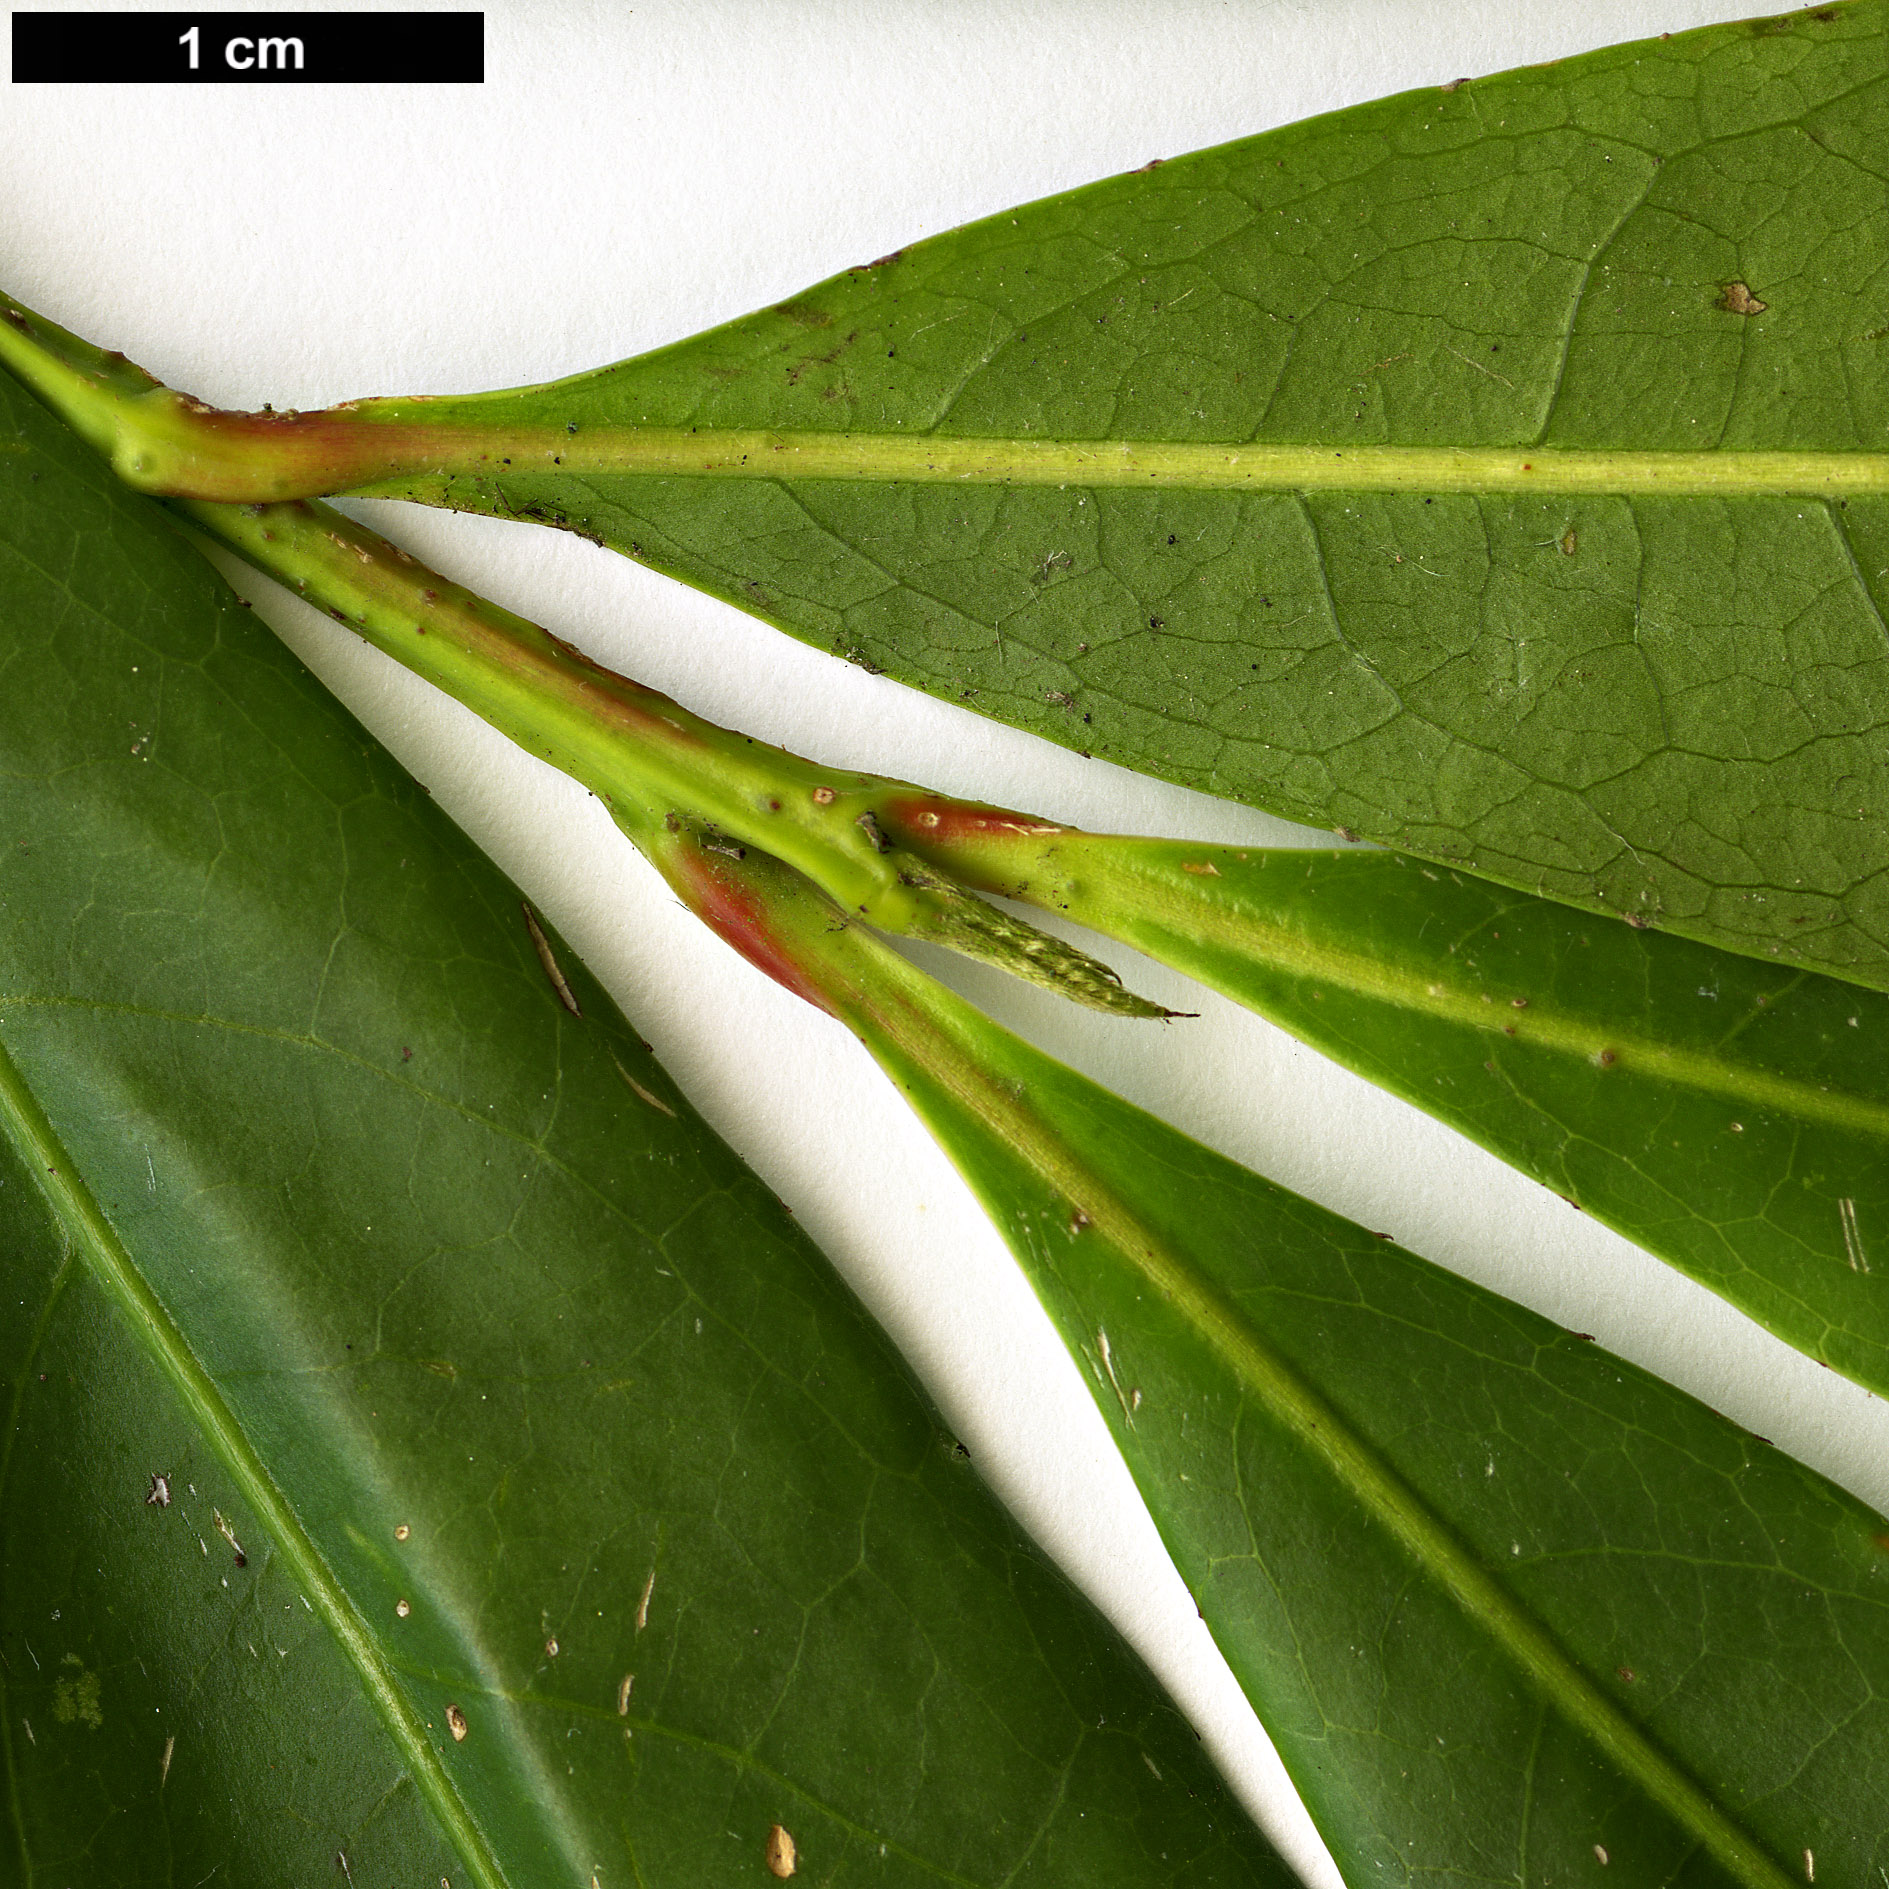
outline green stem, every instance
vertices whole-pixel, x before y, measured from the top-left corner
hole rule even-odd
[[[513,741],[580,780],[616,814],[689,808],[734,839],[762,845],[816,879],[841,904],[886,930],[912,930],[927,894],[901,880],[899,860],[858,823],[868,801],[885,783],[817,765],[709,723],[656,691],[599,666],[560,638],[419,564],[379,535],[327,507],[305,501],[238,507],[182,499],[171,507],[201,531],[476,712]]]
[[[526,750],[541,756],[591,789],[632,834],[684,812],[716,829],[724,846],[758,845],[807,875],[841,906],[882,930],[939,943],[1111,1014],[1158,1018],[1169,1013],[1126,991],[1107,966],[965,891],[947,874],[886,838],[873,809],[889,795],[919,791],[876,776],[834,770],[720,727],[643,685],[604,668],[550,633],[431,571],[386,540],[326,506],[303,501],[241,507],[178,499],[171,508],[201,532],[313,602],[368,641],[468,706]]]
[[[897,801],[914,831],[986,817],[1011,819],[1026,836],[1058,835],[1057,826],[962,805],[882,777],[830,769],[714,725],[650,688],[600,667],[560,638],[420,565],[388,541],[324,505],[268,496],[298,487],[297,452],[313,435],[298,415],[222,416],[42,317],[0,298],[0,360],[135,484],[223,492],[216,480],[148,476],[160,462],[175,469],[207,442],[232,440],[231,419],[254,421],[241,451],[243,505],[208,497],[173,498],[170,508],[209,538],[304,597],[490,722],[508,737],[583,782],[626,827],[684,812],[712,823],[732,843],[757,845],[806,874],[841,906],[885,930],[939,942],[1106,1011],[1146,1017],[1169,1013],[1124,991],[1108,967],[965,892],[936,846],[925,855],[891,840],[879,810]],[[350,409],[339,409],[322,421],[353,426]]]
[[[195,529],[293,589],[591,790],[627,825],[686,811],[719,827],[727,843],[760,845],[803,871],[843,907],[885,930],[936,942],[1104,1011],[1143,1018],[1170,1014],[1125,990],[1107,966],[979,898],[885,836],[873,807],[904,784],[826,768],[706,722],[655,691],[605,669],[553,635],[420,565],[391,543],[329,508],[295,498],[230,505],[212,498],[175,498],[171,509]],[[284,479],[250,476],[259,469],[291,467],[311,435],[295,415],[227,416],[162,385],[141,369],[6,301],[0,301],[0,359],[134,484],[150,489],[226,491],[188,470],[241,435],[242,493],[283,491]]]

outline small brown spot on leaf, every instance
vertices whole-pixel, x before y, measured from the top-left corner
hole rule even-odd
[[[792,300],[776,305],[775,311],[803,327],[823,328],[831,325],[833,320],[831,313],[802,301]]]
[[[521,908],[533,947],[541,965],[564,1007],[574,1016],[581,1018],[583,1014],[576,998],[566,980],[556,959],[549,941],[528,903],[521,901]]]
[[[1716,305],[1719,309],[1745,316],[1754,316],[1765,311],[1769,304],[1752,295],[1747,285],[1741,281],[1732,281],[1722,285],[1721,295]]]
[[[401,1619],[408,1618],[411,1612],[410,1604],[404,1597],[396,1601],[395,1612],[397,1617]]]
[[[457,1704],[448,1704],[444,1710],[448,1725],[455,1742],[463,1742],[467,1736],[469,1727],[465,1714]]]
[[[612,1061],[622,1079],[643,1102],[672,1119],[676,1118],[676,1111],[659,1097],[633,1077],[613,1054]]]
[[[1622,1682],[1633,1683],[1635,1675],[1632,1669],[1623,1665],[1617,1668],[1617,1673]]]
[[[247,1566],[247,1556],[236,1536],[230,1523],[217,1511],[213,1509],[213,1521],[216,1528],[232,1549],[237,1567],[241,1568]]]
[[[404,1542],[410,1537],[410,1526],[403,1522],[394,1529],[395,1540]]]
[[[1575,555],[1578,545],[1577,534],[1571,526],[1559,541],[1559,549],[1564,556],[1571,557]]]
[[[797,1866],[797,1852],[794,1837],[781,1825],[777,1823],[770,1826],[765,1849],[765,1861],[770,1873],[780,1880],[794,1876]]]
[[[1194,863],[1184,862],[1182,870],[1190,874],[1208,876],[1220,876],[1217,867],[1210,862],[1200,863]]]
[[[816,805],[831,805],[837,797],[836,792],[832,787],[821,786],[812,789],[812,797]]]
[[[627,1716],[634,1682],[634,1674],[626,1673],[620,1682],[617,1692],[617,1711],[619,1716]]]

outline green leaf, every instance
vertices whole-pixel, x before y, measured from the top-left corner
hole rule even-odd
[[[1112,1635],[996,1509],[885,1342],[774,1200],[695,1116],[600,989],[423,794],[242,608],[168,525],[8,381],[0,388],[0,1221],[4,1484],[0,1515],[0,1741],[8,1771],[6,1874],[35,1883],[320,1882],[514,1885],[763,1882],[776,1823],[814,1880],[1287,1883],[1286,1873],[1204,1769],[1196,1742]]]
[[[1588,1879],[1639,1884],[1870,1884],[1889,1862],[1881,1783],[1889,1771],[1889,1525],[1858,1501],[1683,1394],[1542,1319],[1246,1172],[1008,1035],[757,853],[735,862],[680,835],[664,868],[691,903],[759,960],[770,959],[862,1036],[984,1199],[1078,1361],[1214,1634],[1251,1697],[1348,1881]]]
[[[1734,949],[1889,986],[1889,888],[1879,839],[1889,810],[1889,664],[1882,615],[1889,489],[1889,237],[1880,218],[1885,9],[1862,0],[1396,97],[1123,177],[928,241],[692,341],[577,379],[461,400],[380,403],[267,428],[270,449],[304,461],[285,485],[186,452],[147,470],[213,498],[357,485],[592,534],[821,646],[1091,754]]]
[[[1569,912],[1565,907],[1391,854],[1252,849],[1088,834],[896,790],[877,803],[885,832],[968,883],[1060,912],[1206,982],[1447,1123],[1724,1296],[1791,1344],[1885,1395],[1889,1388],[1889,1188],[1889,998],[1844,982]]]

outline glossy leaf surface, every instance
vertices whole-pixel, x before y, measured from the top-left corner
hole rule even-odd
[[[1384,852],[1273,851],[1085,834],[913,795],[891,798],[879,815],[887,831],[976,885],[1064,913],[1210,984],[1440,1119],[1722,1294],[1792,1344],[1885,1395],[1889,1388],[1889,998],[1848,983],[1571,912],[1566,907]]]
[[[571,1003],[550,980],[515,893],[169,529],[20,390],[0,380],[0,1254],[7,1419],[0,1526],[0,1745],[8,1771],[6,1880],[104,1883],[323,1882],[511,1885],[766,1882],[776,1823],[814,1880],[1284,1884],[1286,1874],[1203,1768],[1197,1743],[1112,1636],[995,1509],[880,1335],[771,1197],[695,1117],[602,992],[549,936]]]
[[[1871,983],[1889,985],[1889,887],[1880,840],[1889,811],[1889,654],[1880,612],[1889,553],[1889,229],[1881,219],[1885,11],[1864,0],[1398,97],[1182,159],[945,235],[670,350],[534,390],[358,410],[334,466],[383,490],[591,533],[831,650],[1093,754],[1584,905]]]
[[[756,855],[738,863],[701,848],[669,872],[725,935],[857,1029],[986,1201],[1080,1365],[1201,1607],[1350,1882],[1604,1880],[1648,1885],[1871,1884],[1889,1856],[1881,1805],[1889,1764],[1889,1524],[1856,1500],[1688,1397],[1541,1318],[1235,1166],[1002,1031]]]

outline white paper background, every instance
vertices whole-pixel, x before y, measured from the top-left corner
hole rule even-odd
[[[1245,0],[919,0],[903,5],[505,0],[490,8],[483,88],[9,87],[0,103],[0,282],[31,306],[219,405],[308,407],[367,393],[469,391],[569,373],[676,339],[959,222],[1098,177],[1361,99],[1743,13],[1713,0]],[[1172,1569],[1072,1368],[965,1190],[848,1036],[744,966],[688,918],[582,793],[311,611],[244,575],[239,588],[540,905],[610,987],[693,1099],[791,1205],[902,1345],[1003,1497],[1120,1625],[1181,1701],[1244,1799],[1311,1883],[1338,1879]],[[1889,1505],[1889,1417],[1881,1403],[1766,1338],[1711,1298],[1463,1142],[1239,1011],[1112,947],[1131,984],[1201,1018],[1162,1029],[1097,1019],[983,972],[940,965],[950,979],[1039,1042],[1218,1148],[1664,1374],[1881,1506]],[[1291,836],[1280,823],[1075,757],[847,666],[588,544],[542,530],[381,506],[373,520],[420,555],[707,714],[839,765],[883,770],[1096,828],[1251,841]]]

